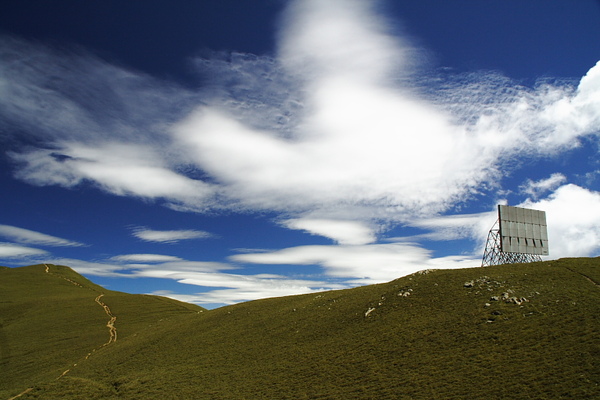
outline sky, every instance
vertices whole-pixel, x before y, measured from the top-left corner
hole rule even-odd
[[[406,1],[316,0],[128,1],[104,0],[45,2],[30,0],[6,0],[0,6],[0,265],[15,267],[40,263],[67,265],[107,289],[167,296],[211,308],[267,297],[301,294],[385,282],[425,269],[480,267],[487,233],[496,221],[498,203],[546,211],[550,254],[546,259],[600,256],[600,2],[593,0],[508,0]]]

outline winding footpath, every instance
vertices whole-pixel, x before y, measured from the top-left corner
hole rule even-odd
[[[116,319],[117,317],[113,315],[110,309],[101,299],[105,294],[101,293],[95,298],[95,302],[101,306],[104,310],[109,319],[106,325],[109,329],[109,340],[98,348],[102,348],[112,343],[116,342],[117,338],[117,330],[115,326]],[[84,287],[76,282],[70,279],[61,276],[61,278],[77,286]],[[71,369],[69,368],[62,373],[57,379],[57,380],[69,373]],[[86,360],[98,349],[95,349],[86,355],[85,360]],[[46,268],[46,273],[50,273],[48,264],[44,264]],[[76,362],[73,367],[77,366]]]
[[[95,298],[95,302],[101,306],[109,317],[109,320],[106,325],[109,329],[109,338],[108,342],[104,343],[100,348],[104,347],[112,343],[116,342],[117,338],[117,330],[114,325],[117,317],[113,315],[109,307],[104,303],[100,300],[105,294],[100,294]],[[57,380],[69,373],[71,369],[66,369],[57,379]],[[86,360],[98,349],[94,349],[94,350],[86,355],[85,360]],[[76,362],[73,367],[78,366]]]
[[[8,399],[9,400],[13,400],[26,394],[32,390],[33,390],[33,388],[29,388],[27,389],[15,396]]]
[[[106,314],[110,318],[106,326],[109,328],[109,341],[101,346],[103,347],[117,341],[117,330],[114,325],[117,317],[113,315],[109,307],[104,303],[100,300],[105,294],[101,294],[95,298],[95,302],[102,306]]]
[[[109,330],[109,340],[98,348],[93,350],[85,356],[85,361],[97,350],[117,341],[117,331],[115,324],[117,317],[113,315],[110,309],[101,299],[105,294],[101,293],[95,298],[95,302],[101,306],[106,314],[110,318],[106,325]],[[78,287],[84,288],[81,284],[65,277],[52,273],[48,264],[44,264],[46,273],[57,276]],[[32,391],[35,388],[27,388],[22,392],[13,397],[9,398],[8,400],[14,400]],[[55,379],[60,379],[71,371],[70,367]],[[76,362],[72,367],[78,366]]]
[[[104,295],[103,293],[95,297],[95,302],[102,307],[109,318],[109,320],[106,325],[109,329],[109,338],[108,342],[102,345],[101,348],[117,341],[117,330],[115,326],[115,322],[117,317],[113,315],[109,307],[105,303],[100,300]],[[78,287],[83,287],[81,284],[65,277],[59,276],[63,279]],[[45,268],[45,272],[51,274],[49,264],[44,264]]]
[[[101,299],[104,295],[104,293],[100,293],[95,299],[95,302],[101,306],[104,310],[109,319],[106,325],[109,329],[109,340],[98,348],[93,350],[85,356],[86,361],[95,351],[117,341],[117,330],[115,324],[117,317],[113,315],[110,309]],[[76,282],[65,277],[61,277],[61,278],[77,286],[84,287]],[[69,373],[71,369],[66,369],[57,379],[57,380]],[[46,268],[46,273],[50,273],[48,264],[44,264]],[[77,366],[76,362],[73,367]]]

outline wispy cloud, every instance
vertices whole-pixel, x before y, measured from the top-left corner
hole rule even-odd
[[[345,2],[342,8],[335,2],[293,2],[280,37],[279,63],[287,74],[302,83],[303,121],[294,127],[292,135],[281,135],[277,126],[259,128],[237,116],[246,104],[238,102],[201,107],[174,130],[177,140],[187,143],[189,157],[218,180],[230,200],[251,207],[306,213],[322,218],[338,217],[349,219],[358,215],[366,220],[378,218],[400,221],[444,211],[486,187],[495,188],[511,160],[546,156],[576,146],[578,137],[596,133],[598,128],[596,113],[590,106],[597,103],[597,65],[582,79],[578,87],[545,84],[533,89],[520,86],[495,74],[473,74],[456,77],[435,87],[418,78],[419,71],[412,68],[415,51],[404,42],[388,35],[366,2]],[[401,73],[416,77],[423,87],[396,78]]]
[[[253,300],[274,297],[312,293],[326,290],[343,289],[349,286],[321,281],[294,280],[280,276],[266,277],[242,275],[236,276],[220,276],[214,286],[223,286],[227,287],[223,289],[218,289],[192,294],[184,294],[171,291],[156,291],[151,294],[166,296],[182,301],[190,302],[201,305],[215,305],[232,304],[243,301]],[[194,281],[186,281],[185,283],[190,283],[194,284]],[[205,282],[203,278],[200,282]]]
[[[432,216],[497,186],[515,159],[536,159],[576,147],[580,137],[596,135],[600,124],[600,64],[590,69],[577,85],[543,83],[534,88],[525,88],[497,74],[440,75],[431,80],[417,67],[422,53],[404,38],[392,35],[369,1],[324,2],[307,0],[291,2],[280,27],[278,50],[274,57],[215,53],[212,58],[195,60],[199,73],[210,78],[212,84],[195,92],[108,64],[88,54],[58,54],[55,50],[8,38],[2,42],[3,60],[3,118],[16,126],[26,126],[39,141],[39,148],[23,148],[11,154],[20,165],[16,176],[38,185],[58,185],[72,187],[86,180],[113,194],[159,200],[178,210],[203,212],[212,209],[284,211],[293,220],[351,221],[365,225],[407,222],[419,216]],[[34,60],[43,60],[46,69],[41,71]]]
[[[12,243],[0,243],[0,259],[21,258],[25,258],[29,259],[29,257],[36,256],[46,255],[48,253],[46,251],[39,249],[17,245]]]
[[[288,248],[267,253],[251,253],[234,255],[230,257],[231,261],[260,264],[297,265],[320,265],[325,271],[326,276],[345,279],[342,281],[349,285],[380,283],[421,270],[444,265],[444,268],[475,266],[479,260],[470,256],[451,258],[446,258],[446,263],[442,263],[431,257],[431,252],[415,243],[403,242],[396,243],[346,246],[342,245],[301,246]],[[458,266],[457,260],[461,261]]]
[[[550,254],[551,258],[595,256],[600,250],[600,193],[572,184],[566,184],[557,188],[542,199],[528,199],[517,206],[545,211],[548,227]],[[497,209],[484,213],[455,215],[434,217],[411,222],[412,226],[431,231],[411,239],[416,240],[447,240],[470,239],[479,244],[474,250],[475,254],[481,254],[483,243],[483,239],[497,218]],[[394,240],[400,238],[390,238]]]
[[[159,278],[178,279],[184,276],[189,279],[198,275],[203,276],[209,274],[227,270],[235,269],[235,267],[225,263],[217,262],[178,260],[180,261],[170,261],[157,264],[126,264],[126,266],[133,269],[141,276]]]
[[[350,288],[359,285],[384,282],[425,269],[440,268],[445,269],[475,267],[481,264],[482,248],[476,245],[471,253],[437,258],[418,242],[425,240],[483,239],[497,217],[496,209],[483,213],[433,217],[412,223],[414,226],[431,232],[407,238],[390,238],[391,243],[375,244],[297,246],[278,250],[250,251],[230,256],[232,264],[185,260],[173,256],[154,254],[133,254],[116,256],[105,262],[90,262],[72,259],[47,260],[53,263],[69,265],[81,273],[96,276],[130,278],[142,277],[173,280],[180,283],[210,289],[191,293],[187,291],[154,293],[200,304],[220,305],[275,296],[308,293],[323,290]],[[546,211],[549,229],[551,258],[590,256],[600,251],[600,194],[572,184],[567,184],[558,188],[545,198],[538,201],[529,200],[517,205]],[[239,263],[266,265],[295,265],[294,273],[301,275],[303,266],[319,266],[324,270],[320,276],[299,278],[274,274],[262,274],[248,275],[230,272],[238,268]],[[0,257],[25,257],[33,255],[45,255],[43,251],[5,243],[0,248]]]
[[[497,73],[435,74],[418,68],[423,53],[404,38],[393,35],[371,1],[347,0],[300,0],[291,2],[278,33],[277,53],[270,57],[236,53],[218,53],[193,60],[199,75],[210,82],[201,90],[188,89],[101,61],[87,53],[61,51],[4,36],[0,41],[0,117],[4,123],[29,133],[26,145],[15,138],[11,158],[17,162],[16,176],[32,184],[74,187],[86,181],[111,194],[154,200],[181,211],[269,211],[279,215],[280,225],[333,239],[338,244],[327,246],[304,246],[234,255],[231,261],[255,264],[320,265],[327,276],[342,279],[345,285],[384,281],[431,266],[476,266],[477,255],[436,258],[416,241],[483,237],[494,221],[494,211],[472,215],[445,216],[454,206],[501,189],[502,179],[524,163],[559,155],[580,145],[582,138],[597,141],[600,130],[600,62],[576,83],[542,83],[527,88]],[[195,301],[233,302],[271,295],[307,292],[333,284],[276,277],[237,275],[223,272],[229,265],[171,259],[158,255],[122,255],[107,263],[74,262],[81,272],[104,276],[141,276],[173,279],[188,284],[225,288],[194,296]],[[593,254],[599,250],[599,192],[568,184],[559,172],[544,181],[526,181],[522,190],[532,198],[523,205],[548,211],[552,256]],[[156,230],[141,228],[132,233],[141,240],[158,243],[207,238],[210,233],[194,230]],[[398,223],[430,231],[419,236],[376,244],[377,234]]]
[[[182,284],[204,288],[211,287],[209,291],[200,289],[197,293],[189,294],[189,290],[182,290],[178,293],[173,291],[157,291],[152,294],[162,295],[198,304],[215,306],[276,296],[308,293],[317,291],[348,288],[349,284],[328,282],[324,280],[298,279],[286,276],[273,274],[258,274],[250,275],[227,272],[235,267],[223,263],[183,260],[172,260],[170,256],[136,254],[119,256],[103,262],[92,262],[75,259],[54,258],[45,261],[49,263],[68,265],[80,273],[90,276],[98,276],[108,278],[145,278],[168,279]],[[128,261],[137,261],[144,262],[144,260],[150,264],[132,264]]]
[[[282,224],[291,229],[303,230],[315,235],[318,235],[330,238],[340,244],[351,245],[360,245],[370,243],[376,241],[376,236],[373,228],[361,222],[340,220],[304,218],[300,218],[283,221]]]
[[[149,145],[109,142],[92,145],[77,143],[64,143],[60,149],[31,151],[21,154],[13,154],[13,159],[23,165],[16,175],[33,184],[42,185],[56,184],[67,187],[73,187],[84,181],[97,182],[103,189],[114,194],[124,196],[135,196],[145,198],[172,198],[184,203],[201,204],[204,198],[211,196],[211,187],[171,170]]]
[[[529,179],[519,188],[524,193],[530,196],[534,199],[538,199],[542,195],[550,191],[555,189],[567,181],[566,176],[560,173],[554,173],[549,177],[545,179],[538,181],[533,181]]]
[[[430,231],[430,232],[412,236],[413,240],[423,240],[446,241],[465,239],[473,239],[478,242],[482,242],[482,240],[493,225],[497,218],[497,211],[494,209],[493,211],[474,214],[462,214],[430,217],[412,221],[407,225]],[[399,240],[402,238],[389,238],[389,241]]]
[[[546,211],[549,240],[549,250],[552,258],[569,257],[581,257],[597,255],[600,250],[600,193],[571,184],[567,184],[558,188],[546,198],[538,200],[528,200],[520,204],[525,207]]]
[[[143,228],[139,228],[133,231],[134,236],[142,240],[150,242],[169,243],[175,243],[182,240],[203,239],[213,237],[212,234],[204,231],[194,230],[162,230],[162,231]]]
[[[125,255],[120,255],[112,257],[111,256],[111,260],[119,262],[148,262],[152,263],[165,262],[171,262],[182,261],[182,259],[178,257],[174,256],[154,254],[127,254]]]
[[[166,133],[168,125],[182,117],[200,102],[198,95],[171,83],[157,80],[146,75],[111,65],[79,49],[56,49],[5,36],[0,38],[1,78],[0,117],[5,125],[15,128],[2,131],[4,138],[12,131],[18,131],[21,137],[8,137],[12,144],[23,145],[9,154],[19,166],[16,177],[36,185],[56,185],[70,187],[89,182],[110,193],[165,201],[166,206],[180,207],[183,203],[201,210],[213,194],[210,185],[190,178],[177,170],[182,166],[170,161],[178,158]]]
[[[6,225],[0,225],[0,236],[18,243],[39,245],[46,246],[70,247],[85,246],[84,244],[77,242],[53,236],[22,228]]]
[[[90,276],[127,278],[136,278],[135,274],[130,273],[130,269],[118,263],[109,261],[105,262],[88,261],[84,260],[69,258],[48,257],[45,262],[52,264],[69,266],[79,273]]]
[[[182,297],[173,293],[167,294],[171,297],[186,301],[191,301],[198,304],[232,304],[238,302],[265,298],[307,293],[319,291],[345,288],[349,286],[329,282],[312,280],[295,279],[284,276],[263,274],[255,275],[247,275],[216,273],[200,273],[190,277],[176,274],[172,275],[178,282],[191,285],[217,287],[221,288]]]

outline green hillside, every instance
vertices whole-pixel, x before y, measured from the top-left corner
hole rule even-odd
[[[111,318],[103,306],[107,306],[110,313],[117,318],[114,324],[117,328],[118,340],[111,345],[147,329],[159,318],[168,319],[205,311],[200,307],[155,296],[134,295],[106,290],[83,277],[68,267],[51,265],[36,265],[22,268],[0,268],[0,399],[10,398],[27,388],[68,376],[75,369],[74,364],[80,365],[102,352],[111,338],[108,323]]]
[[[209,311],[159,297],[122,294],[104,290],[66,268],[50,266],[51,275],[44,272],[44,266],[0,270],[0,296],[2,372],[0,395],[7,399],[22,393],[19,399],[491,399],[600,399],[600,288],[600,259],[580,258],[528,264],[456,270],[425,271],[384,284],[339,291],[254,301]],[[106,293],[101,299],[116,318],[117,341],[109,343],[108,313],[94,300],[100,292]]]

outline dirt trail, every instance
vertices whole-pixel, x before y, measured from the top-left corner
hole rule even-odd
[[[62,279],[76,286],[83,288],[83,286],[77,282],[74,281],[68,278],[62,276],[58,276]],[[52,273],[49,269],[49,265],[45,264],[44,263],[45,268],[45,272],[56,276],[57,274]]]
[[[113,315],[110,309],[101,299],[105,294],[100,294],[95,298],[95,302],[101,306],[102,306],[109,319],[106,325],[109,329],[109,340],[97,349],[92,350],[91,352],[87,354],[84,360],[86,360],[97,350],[117,341],[117,330],[115,326],[115,322],[117,317]],[[57,380],[69,373],[72,369],[66,369],[57,379]],[[74,367],[78,366],[76,362],[73,366]]]
[[[112,314],[110,308],[104,303],[100,300],[105,294],[101,294],[95,299],[96,303],[97,303],[103,307],[105,312],[110,318],[106,326],[109,328],[109,341],[102,346],[103,347],[117,341],[117,330],[114,325],[117,317]]]
[[[95,302],[99,304],[103,308],[109,319],[106,326],[109,328],[109,341],[101,346],[102,347],[117,341],[117,330],[114,325],[117,317],[113,315],[109,307],[105,303],[100,300],[105,294],[100,294],[95,298]],[[84,288],[83,286],[77,282],[65,277],[58,275],[58,276],[76,286]],[[51,272],[50,271],[50,267],[48,264],[44,264],[45,268],[45,272],[53,275],[57,275]]]
[[[112,343],[117,341],[117,330],[115,324],[117,317],[113,315],[109,307],[100,299],[105,295],[102,293],[95,298],[95,302],[101,306],[104,310],[109,319],[106,325],[109,329],[109,340],[98,348],[93,350],[85,356],[86,361],[95,351]],[[72,280],[54,273],[50,272],[50,267],[48,264],[44,264],[45,268],[45,272],[59,277],[69,282],[74,285],[83,288],[85,287],[80,284]],[[57,379],[57,380],[69,373],[72,369],[66,369]],[[28,392],[31,388],[16,396],[19,397]],[[76,362],[73,367],[77,366]]]
[[[583,273],[572,269],[568,267],[565,268],[572,272],[580,275],[591,283],[597,287],[600,287],[600,284],[593,279],[587,275]]]
[[[18,398],[26,394],[32,390],[34,389],[32,388],[27,388],[27,389],[13,397],[12,397],[7,400],[13,400]]]
[[[105,294],[100,294],[95,298],[95,302],[101,306],[104,310],[109,319],[106,325],[109,329],[109,340],[98,348],[87,354],[85,361],[97,350],[117,341],[117,331],[115,324],[117,317],[113,315],[110,309],[101,299]],[[72,280],[51,272],[49,264],[42,264],[46,267],[44,272],[61,278],[76,286],[92,290],[91,288],[87,288]],[[26,394],[35,388],[27,388],[22,392],[7,400],[14,400]],[[71,371],[70,367],[64,371],[56,380],[60,379]],[[72,367],[78,366],[76,362]]]

